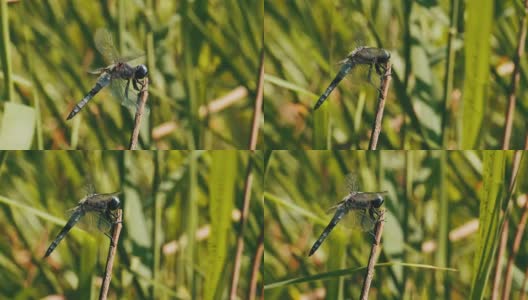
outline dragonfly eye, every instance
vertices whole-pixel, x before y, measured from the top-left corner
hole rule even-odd
[[[136,67],[135,74],[135,78],[140,79],[141,79],[147,76],[148,72],[148,70],[146,66],[142,64]]]
[[[381,206],[384,202],[384,200],[382,196],[380,195],[378,195],[376,199],[373,202],[373,206],[376,208],[382,207]]]
[[[114,196],[113,196],[108,205],[110,210],[114,210],[118,208],[120,205],[120,201],[118,197]]]

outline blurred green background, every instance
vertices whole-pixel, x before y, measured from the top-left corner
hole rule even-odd
[[[263,225],[262,195],[262,153],[245,151],[140,151],[136,152],[114,151],[20,151],[1,153],[0,200],[0,282],[0,299],[38,299],[54,295],[68,299],[97,299],[110,239],[96,230],[95,234],[74,228],[58,246],[48,259],[42,259],[45,251],[65,223],[67,210],[74,207],[85,194],[84,184],[91,180],[98,193],[122,191],[123,225],[115,260],[109,298],[114,299],[226,299],[230,291],[237,237],[240,233],[240,220],[248,165],[251,161],[253,177],[247,226],[241,234],[245,245],[241,258],[240,278],[236,289],[237,299],[249,299],[251,277],[257,282],[256,297],[261,293],[263,279],[259,272],[254,273],[255,260]]]
[[[501,149],[508,96],[514,63],[513,58],[518,43],[519,25],[523,12],[522,1],[453,1],[331,0],[266,0],[264,21],[265,41],[265,116],[266,120],[263,131],[266,147],[273,149],[367,149],[377,103],[377,90],[366,81],[368,69],[353,70],[338,86],[319,110],[313,112],[312,107],[340,69],[338,63],[351,51],[361,45],[384,48],[391,52],[392,79],[387,100],[378,149]],[[516,113],[512,116],[514,128],[509,149],[523,149],[528,111],[527,83],[528,65],[524,58],[521,62],[521,74],[517,97]],[[376,85],[380,79],[373,77]]]
[[[0,8],[3,30],[0,42],[0,96],[4,105],[4,115],[0,136],[0,149],[123,149],[128,146],[133,124],[133,115],[120,105],[108,91],[102,91],[72,120],[66,122],[66,117],[73,107],[95,85],[96,77],[86,72],[107,65],[95,48],[93,38],[96,28],[105,27],[113,33],[116,46],[124,55],[140,50],[146,54],[143,60],[133,62],[147,64],[150,79],[148,104],[151,109],[151,115],[143,120],[140,146],[144,149],[247,149],[254,106],[260,53],[262,48],[263,0],[238,1],[234,0],[160,1],[145,0],[89,1],[2,1]]]
[[[384,229],[377,263],[385,264],[376,267],[369,299],[481,299],[478,293],[483,293],[488,299],[495,268],[500,227],[504,218],[503,209],[509,204],[510,223],[506,249],[508,258],[516,229],[521,222],[520,216],[527,213],[526,200],[528,165],[525,159],[521,161],[517,186],[509,202],[507,190],[512,172],[512,152],[499,151],[274,151],[268,159],[264,191],[265,253],[264,279],[265,299],[359,299],[361,288],[367,263],[373,238],[367,233],[344,227],[345,219],[341,220],[313,256],[308,257],[309,250],[331,220],[333,214],[326,214],[326,210],[343,198],[342,183],[345,174],[356,173],[361,182],[360,191],[370,192],[389,191],[383,206],[386,210]],[[518,255],[513,258],[512,295],[516,300],[528,266],[528,243],[522,238]],[[452,268],[456,270],[445,270],[441,268]]]

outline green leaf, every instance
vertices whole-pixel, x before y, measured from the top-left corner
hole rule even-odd
[[[354,274],[354,273],[366,270],[367,267],[361,267],[357,268],[350,268],[330,271],[309,276],[295,278],[269,284],[264,285],[264,290],[272,289],[289,285],[294,284],[306,282],[310,282],[318,280],[327,280],[334,279],[339,276],[349,276]],[[388,262],[386,263],[380,263],[375,265],[376,268],[383,267],[393,266],[398,265],[406,267],[418,268],[435,270],[444,271],[458,271],[457,269],[440,267],[429,265],[423,264],[401,263]]]
[[[467,21],[465,25],[465,71],[463,101],[462,126],[462,149],[472,149],[479,148],[477,143],[485,113],[487,91],[490,81],[489,77],[491,44],[490,43],[493,20],[493,1],[487,1],[469,0],[466,5]]]
[[[7,150],[26,150],[30,149],[36,124],[36,114],[34,108],[24,105],[9,102],[5,102],[5,107],[4,116],[2,120],[2,126],[0,130],[0,148]]]
[[[211,151],[212,161],[209,189],[210,199],[209,211],[211,222],[211,233],[208,242],[208,247],[209,251],[206,278],[206,286],[204,299],[209,300],[214,299],[216,292],[222,290],[219,286],[223,271],[227,255],[228,247],[228,241],[232,231],[231,222],[231,216],[235,198],[235,186],[237,175],[237,151]]]
[[[496,247],[498,243],[500,228],[501,202],[504,189],[505,151],[484,151],[483,186],[481,193],[479,224],[479,236],[477,242],[478,246],[474,261],[472,286],[471,291],[471,299],[482,299],[485,293],[490,271],[494,261]]]

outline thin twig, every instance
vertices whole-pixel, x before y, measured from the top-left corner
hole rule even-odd
[[[526,298],[526,286],[528,282],[528,267],[525,269],[524,278],[521,289],[520,288],[521,295],[520,300],[525,300]]]
[[[520,61],[524,51],[525,46],[527,25],[528,11],[528,0],[524,0],[524,13],[521,20],[520,25],[519,37],[518,42],[518,46],[515,54],[513,58],[514,70],[512,74],[510,89],[508,108],[506,115],[506,122],[504,132],[503,142],[502,149],[505,150],[509,149],[510,142],[511,136],[513,119],[515,110],[516,100],[516,95],[517,87],[519,83],[520,75]]]
[[[262,230],[258,240],[256,253],[255,254],[254,259],[252,263],[253,266],[252,271],[250,282],[250,286],[248,298],[249,300],[253,300],[256,299],[256,294],[258,279],[260,272],[260,268],[262,261],[264,250],[263,239],[264,241],[264,231],[262,227],[261,231]]]
[[[246,175],[246,179],[244,188],[244,192],[243,205],[242,212],[240,220],[240,229],[238,233],[236,251],[233,270],[233,275],[231,284],[230,295],[230,300],[238,299],[237,295],[238,279],[239,281],[242,254],[244,246],[244,233],[247,221],[250,203],[251,195],[251,190],[253,179],[253,171],[252,173],[253,165],[252,160],[250,157],[248,164]]]
[[[249,150],[255,150],[257,142],[259,131],[260,122],[262,113],[263,99],[264,70],[264,50],[261,51],[259,73],[258,78],[257,82],[258,82],[256,94],[255,105],[253,112],[253,116],[252,127],[249,145]]]
[[[111,241],[104,275],[100,294],[99,299],[102,300],[106,300],[112,275],[113,263],[116,252],[120,234],[122,227],[122,210],[118,208],[116,222],[113,226],[112,241]]]
[[[495,274],[493,287],[492,294],[492,299],[498,299],[498,296],[500,288],[500,283],[503,282],[501,274],[502,272],[502,261],[505,254],[505,250],[507,242],[509,225],[509,208],[511,203],[509,202],[506,208],[504,215],[504,221],[500,229],[501,233],[500,234],[501,236],[499,248],[497,252],[497,260],[495,268]],[[508,194],[510,198],[515,186],[516,180],[522,157],[522,151],[516,151],[513,158],[512,167],[512,176],[511,174],[508,190]]]
[[[372,128],[372,132],[370,141],[369,146],[369,150],[376,150],[379,135],[381,131],[381,127],[385,103],[391,79],[391,65],[388,61],[385,65],[385,72],[382,76],[382,79],[380,84],[380,88],[381,92],[379,94],[377,111],[376,112],[376,118]]]
[[[230,107],[241,100],[248,96],[248,90],[243,86],[239,86],[220,98],[214,99],[205,105],[201,105],[198,110],[198,115],[200,119],[213,115],[217,113]]]
[[[144,111],[148,97],[148,78],[145,78],[143,82],[142,88],[138,95],[139,100],[138,107],[136,113],[134,122],[134,126],[129,146],[129,150],[134,150],[137,148],[137,144],[138,140],[141,122]]]
[[[500,292],[500,285],[502,281],[502,270],[503,260],[504,254],[506,250],[508,234],[509,224],[508,220],[506,220],[503,229],[502,228],[500,242],[497,253],[497,261],[495,267],[495,272],[493,284],[492,295],[492,300],[497,300]]]
[[[459,5],[459,0],[450,0],[450,27],[448,31],[448,40],[446,52],[447,58],[445,61],[445,69],[446,71],[444,76],[443,91],[443,110],[441,122],[441,138],[443,149],[447,149],[448,141],[446,130],[447,125],[450,115],[450,109],[452,101],[449,101],[452,97],[455,61],[456,57],[455,41],[458,34],[458,23],[460,18],[459,13],[460,3]]]
[[[525,201],[521,218],[517,226],[517,229],[515,233],[514,241],[511,252],[508,262],[504,279],[505,284],[503,292],[503,296],[502,299],[509,299],[512,281],[513,270],[515,257],[518,253],[520,246],[521,240],[525,231],[526,225],[528,218],[528,201]]]
[[[375,231],[375,242],[372,246],[366,273],[365,276],[363,285],[360,300],[367,300],[371,284],[374,274],[374,269],[377,257],[377,253],[379,246],[381,242],[381,238],[383,230],[384,222],[384,216],[385,210],[380,210],[379,220],[376,224]]]

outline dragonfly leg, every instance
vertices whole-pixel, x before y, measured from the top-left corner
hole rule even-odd
[[[130,79],[128,80],[127,81],[127,82],[125,90],[125,98],[128,99],[129,99],[128,97],[128,93],[131,79],[130,81]]]
[[[109,210],[108,213],[112,220],[112,225],[118,224],[121,223],[121,224],[123,223],[122,220],[118,221],[117,222],[118,217],[117,219],[117,214],[116,214],[113,212]]]
[[[372,70],[374,67],[377,74],[378,72],[378,65],[380,65],[376,62],[373,63],[369,65],[368,76],[368,81],[371,85],[375,87],[379,93],[382,93],[381,89],[373,83],[372,78]]]
[[[377,245],[377,242],[376,237],[374,233],[375,232],[369,231],[369,234],[372,236],[373,240],[373,244]]]
[[[110,239],[111,245],[111,246],[115,246],[115,243],[113,238],[111,234],[110,236],[110,233],[106,232],[103,233]]]
[[[136,91],[141,91],[141,90],[143,86],[140,82],[140,81],[136,79],[132,81],[133,85],[133,86]],[[138,86],[141,85],[141,88]]]

